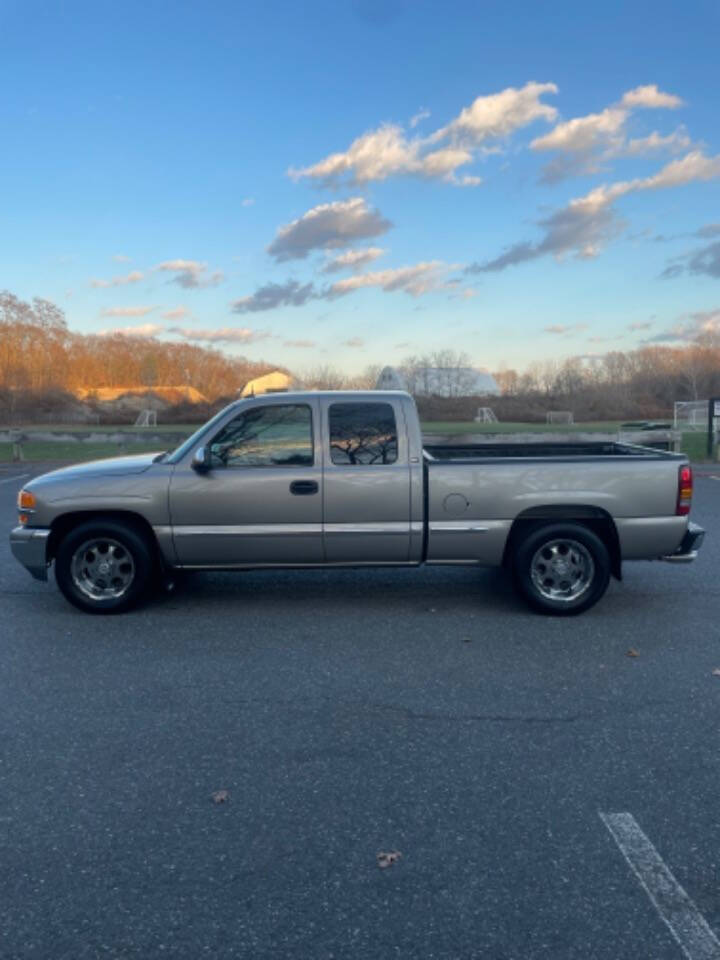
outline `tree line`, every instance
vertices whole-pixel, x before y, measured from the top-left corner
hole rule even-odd
[[[25,407],[60,403],[62,393],[72,394],[80,388],[139,386],[193,386],[213,403],[222,398],[234,398],[247,381],[278,367],[264,362],[255,362],[241,356],[232,356],[191,344],[165,342],[152,338],[117,335],[84,335],[70,330],[63,311],[52,302],[39,298],[27,303],[7,291],[0,293],[0,415]]]
[[[210,408],[235,397],[247,381],[280,366],[189,344],[168,342],[146,337],[86,335],[70,331],[63,311],[50,301],[37,298],[27,303],[7,291],[0,294],[0,416],[6,423],[13,414],[41,407],[50,413],[61,405],[62,397],[82,388],[141,386],[193,386],[208,398]],[[680,346],[645,345],[631,351],[536,362],[523,371],[503,369],[493,373],[502,395],[486,400],[501,420],[544,420],[547,410],[572,409],[576,420],[670,417],[675,400],[696,400],[720,395],[720,333],[705,333]],[[473,419],[480,398],[466,396],[470,356],[449,350],[407,358],[397,366],[412,393],[425,394],[424,369],[441,370],[444,397],[417,396],[421,415],[427,419]],[[373,388],[380,372],[380,366],[368,366],[362,374],[349,376],[329,364],[295,372],[300,385],[312,389]],[[205,416],[208,408],[194,409],[197,416]]]

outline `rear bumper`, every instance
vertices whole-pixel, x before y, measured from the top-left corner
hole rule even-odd
[[[690,522],[686,533],[681,543],[674,553],[661,557],[662,560],[675,563],[687,563],[695,560],[702,545],[705,535],[705,530],[697,524]]]
[[[48,580],[47,541],[51,530],[44,528],[28,528],[21,525],[12,530],[10,537],[10,544],[13,555],[30,573],[36,579],[44,581]]]

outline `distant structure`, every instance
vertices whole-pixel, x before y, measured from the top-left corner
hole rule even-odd
[[[415,396],[423,397],[438,396],[442,397],[495,396],[500,395],[500,388],[492,375],[486,371],[470,367],[418,367],[406,378],[397,369],[388,366],[383,369],[376,384],[376,389],[392,389],[407,390]]]
[[[408,391],[408,386],[406,380],[396,368],[387,366],[382,369],[376,384],[376,389],[381,390],[397,390]]]
[[[150,408],[146,408],[141,410],[135,422],[135,426],[140,427],[144,427],[157,426],[157,410]]]
[[[110,409],[122,407],[135,410],[139,413],[146,409],[159,410],[185,402],[195,404],[208,404],[208,399],[193,386],[182,385],[183,386],[138,386],[79,388],[73,391],[77,399],[84,402],[91,401],[96,405]]]
[[[269,373],[251,380],[247,382],[240,392],[240,397],[249,397],[256,396],[268,393],[281,393],[300,388],[298,384],[291,375],[281,371],[276,370]]]

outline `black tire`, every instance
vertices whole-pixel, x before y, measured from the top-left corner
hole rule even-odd
[[[98,614],[120,613],[131,609],[144,598],[157,576],[157,569],[152,548],[143,532],[135,527],[118,521],[97,519],[80,524],[65,535],[58,546],[55,557],[55,577],[59,588],[68,601],[83,611]],[[100,563],[108,566],[108,572],[99,571]],[[105,589],[97,587],[97,583],[106,583]],[[96,586],[96,595],[92,595],[91,588]]]
[[[548,615],[570,616],[584,612],[600,600],[608,586],[611,570],[609,553],[603,541],[590,529],[580,524],[570,523],[553,523],[536,528],[516,546],[513,557],[513,570],[518,590],[533,609]]]

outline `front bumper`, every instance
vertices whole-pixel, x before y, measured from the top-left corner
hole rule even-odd
[[[47,542],[50,534],[50,529],[18,526],[10,533],[10,544],[13,555],[30,573],[34,578],[46,582],[48,578]]]
[[[687,563],[695,560],[704,540],[705,534],[705,530],[701,527],[693,522],[689,522],[687,531],[681,543],[675,552],[672,554],[661,557],[663,561],[678,563]]]

